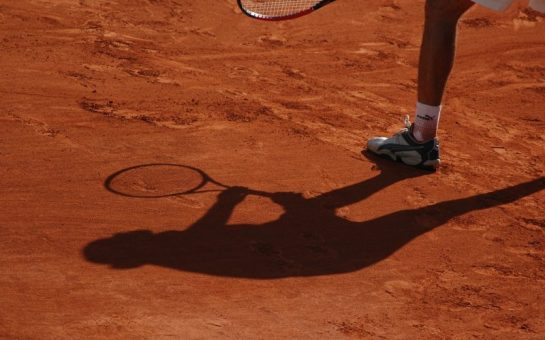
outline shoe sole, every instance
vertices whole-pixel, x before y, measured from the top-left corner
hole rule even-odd
[[[404,164],[408,166],[414,167],[429,171],[436,171],[439,167],[441,163],[440,159],[432,160],[425,161],[425,162],[419,165],[416,165],[408,164],[402,161],[401,158],[387,150],[383,150],[376,152],[374,152],[368,149],[371,152],[377,155],[390,160]]]

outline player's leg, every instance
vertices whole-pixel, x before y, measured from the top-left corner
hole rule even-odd
[[[454,62],[457,25],[460,18],[474,3],[470,0],[426,0],[425,23],[420,55],[418,78],[418,97],[417,110],[414,121],[413,134],[416,140],[423,142],[433,139],[436,135],[440,115],[441,103],[446,84]]]
[[[436,169],[440,165],[439,152],[439,144],[435,137],[440,114],[441,102],[446,83],[452,67],[454,58],[457,23],[459,19],[474,3],[470,0],[426,0],[425,27],[420,58],[418,89],[418,100],[415,123],[411,126],[409,120],[405,122],[406,128],[390,138],[384,137],[377,137],[369,139],[367,147],[369,151],[382,155],[388,156],[395,160],[400,160],[406,164],[431,169]]]

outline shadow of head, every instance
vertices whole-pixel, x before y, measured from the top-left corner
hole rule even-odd
[[[84,257],[90,262],[101,264],[107,264],[116,269],[127,269],[136,268],[144,265],[152,254],[149,254],[152,248],[153,232],[146,230],[137,230],[129,232],[116,234],[109,238],[96,240],[88,244],[83,251]]]

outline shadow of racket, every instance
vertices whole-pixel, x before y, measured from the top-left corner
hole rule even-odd
[[[179,164],[167,163],[150,163],[129,167],[118,171],[108,176],[104,182],[104,186],[109,192],[126,197],[151,199],[211,192],[220,192],[225,190],[234,188],[243,189],[246,194],[251,194],[260,196],[271,197],[272,193],[235,186],[228,186],[214,179],[202,170],[191,166]]]

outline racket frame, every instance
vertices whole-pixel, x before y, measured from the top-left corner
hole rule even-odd
[[[258,13],[247,10],[242,4],[242,0],[237,0],[239,7],[244,14],[249,17],[260,20],[265,21],[279,21],[295,19],[311,13],[328,4],[336,0],[324,0],[311,7],[308,9],[291,15],[275,17],[268,17]]]

